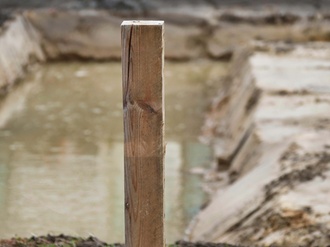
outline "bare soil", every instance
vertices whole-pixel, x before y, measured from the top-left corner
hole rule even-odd
[[[98,239],[94,237],[90,237],[86,239],[63,235],[54,236],[52,235],[45,236],[26,238],[13,238],[9,240],[0,240],[0,247],[124,247],[124,244],[114,243],[115,244],[110,244],[103,242]],[[183,241],[179,241],[174,244],[167,245],[170,247],[240,247],[236,246],[227,244],[203,243],[199,242],[193,243]]]

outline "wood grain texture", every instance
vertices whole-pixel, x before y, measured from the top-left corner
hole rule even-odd
[[[163,141],[164,131],[163,74],[164,55],[163,48],[163,36],[164,24],[160,21],[125,21],[122,25],[122,58],[123,80],[123,92],[125,157],[124,161],[125,169],[125,237],[126,247],[165,247],[164,232],[164,209],[163,205],[164,189],[164,146]]]

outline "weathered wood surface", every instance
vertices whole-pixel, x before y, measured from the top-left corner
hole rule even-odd
[[[164,148],[163,141],[164,129],[163,86],[163,33],[164,25],[162,21],[123,21],[122,26],[122,50],[123,84],[124,127],[125,149],[125,239],[127,247],[165,247],[164,232],[164,211],[163,204],[164,182],[163,166],[164,160]]]

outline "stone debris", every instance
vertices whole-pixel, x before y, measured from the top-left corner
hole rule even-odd
[[[248,51],[239,52],[235,58],[227,87],[215,102],[209,118],[206,131],[218,157],[219,166],[225,161],[228,166],[227,172],[231,178],[230,182],[218,189],[208,206],[197,215],[187,237],[194,241],[224,242],[249,245],[312,246],[326,246],[330,241],[330,202],[329,198],[330,186],[330,69],[329,57],[330,46],[324,42],[315,44],[299,45],[284,53],[256,52],[251,55]]]

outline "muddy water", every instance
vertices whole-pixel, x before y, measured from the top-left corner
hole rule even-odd
[[[108,242],[124,242],[123,183],[123,143],[121,85],[121,65],[117,63],[71,63],[46,65],[34,72],[6,98],[0,100],[0,237],[27,236],[51,233],[56,234],[61,233],[85,236],[92,234]],[[203,114],[211,96],[219,85],[219,79],[224,75],[226,68],[225,64],[203,61],[197,61],[186,63],[167,63],[165,72],[166,82],[166,140],[167,144],[166,163],[166,236],[169,243],[181,238],[187,224],[205,200],[205,195],[200,187],[200,178],[187,172],[193,167],[206,165],[210,160],[211,150],[199,142],[198,137],[203,119]]]

